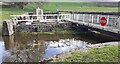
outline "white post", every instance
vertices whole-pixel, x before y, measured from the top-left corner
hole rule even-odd
[[[64,19],[66,20],[66,15],[64,15]]]
[[[69,16],[68,14],[67,17],[67,21],[69,17]]]
[[[91,22],[91,13],[89,16],[89,22]]]
[[[18,19],[16,15],[16,22],[18,22]]]
[[[13,22],[15,26],[18,22],[17,21],[17,17],[14,17]]]
[[[92,23],[92,25],[94,21],[93,20],[94,20],[94,16],[92,16]]]
[[[73,15],[73,21],[74,19],[74,13]]]
[[[99,15],[97,15],[97,23],[99,23]]]
[[[74,16],[74,17],[76,21],[77,16],[76,18],[76,13]]]
[[[72,20],[74,20],[74,14],[72,14]]]
[[[45,17],[44,21],[46,21],[46,14]]]
[[[36,9],[36,14],[37,16],[36,15],[38,21],[39,9],[40,8]]]
[[[74,15],[74,21],[75,19],[75,13]]]
[[[71,20],[71,14],[69,14],[69,20]]]
[[[82,20],[81,15],[83,14],[79,14],[79,20],[81,21]]]
[[[38,8],[36,9],[36,13],[37,17],[36,15],[37,19],[38,21],[39,19],[39,16],[41,19],[42,20],[43,20],[43,11],[43,10]],[[37,15],[42,15],[42,16],[40,16]]]
[[[59,15],[57,15],[57,20],[59,23]]]
[[[42,19],[41,17],[42,21],[43,19],[43,10],[41,10]]]
[[[66,14],[65,16],[65,21],[66,19]]]
[[[80,14],[78,14],[78,21],[80,21]]]
[[[107,17],[107,24],[108,26],[109,18],[109,14]]]
[[[83,22],[85,22],[85,18],[84,20],[85,14],[83,14]]]
[[[33,18],[32,19],[31,17],[30,22],[33,22]]]
[[[77,22],[78,20],[78,13],[77,15]]]
[[[71,14],[71,20],[73,20],[73,14]]]
[[[120,29],[120,18],[119,16],[117,20],[118,24],[118,28]]]
[[[75,20],[77,20],[77,14],[75,14]]]

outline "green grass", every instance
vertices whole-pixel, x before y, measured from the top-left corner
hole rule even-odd
[[[7,20],[13,18],[9,15],[13,15],[22,14],[30,11],[28,10],[24,10],[16,8],[4,8],[0,9],[1,14],[0,12],[0,28],[2,25],[3,20]]]
[[[34,3],[30,3],[30,4],[24,6],[24,8],[28,10],[29,9],[30,10],[37,9],[35,8],[39,7],[45,11],[51,11],[64,10],[78,11],[83,12],[117,12],[118,11],[118,7],[116,6],[117,7],[112,7],[110,4],[109,6],[106,4],[102,4],[102,5],[94,3],[90,2],[92,3],[86,2],[80,2],[76,3],[72,2],[48,2],[50,3],[45,4],[47,5],[39,6]]]
[[[10,19],[11,18],[10,15],[21,14],[28,12],[31,12],[28,10],[24,10],[16,8],[2,8],[2,19]]]
[[[60,58],[57,60],[55,61],[64,62],[73,62],[71,61],[80,62],[118,62],[118,46],[107,46],[109,47],[97,48],[88,50],[90,51],[85,52],[71,51],[71,55],[70,55],[66,58]]]
[[[41,7],[44,11],[57,11],[57,9],[60,10],[69,10],[74,11],[87,12],[113,12],[113,11],[117,12],[118,11],[118,7],[96,7],[96,4],[94,3],[47,3],[49,4]]]

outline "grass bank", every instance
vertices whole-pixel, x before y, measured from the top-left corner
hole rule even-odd
[[[118,46],[114,46],[116,45],[112,46],[107,46],[102,48],[98,48],[90,49],[86,52],[73,51],[69,52],[72,54],[68,55],[68,57],[64,58],[59,58],[54,61],[61,62],[118,62],[119,57],[118,54],[119,54],[118,51]]]

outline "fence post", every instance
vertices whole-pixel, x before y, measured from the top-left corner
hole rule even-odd
[[[89,22],[91,22],[91,13],[89,16]]]
[[[117,20],[118,26],[119,30],[120,28],[120,15]]]
[[[71,14],[69,14],[69,21],[71,18]]]
[[[44,19],[46,22],[46,16],[45,14],[45,19]]]
[[[72,14],[72,20],[74,20],[74,14]]]
[[[92,26],[94,21],[94,16],[92,14]]]
[[[107,24],[108,26],[109,18],[109,14],[107,17]]]
[[[99,23],[99,15],[97,15],[97,23]]]
[[[59,15],[57,15],[57,20],[59,23]]]
[[[85,14],[83,14],[83,22],[85,22],[84,18],[85,16]]]
[[[79,19],[79,14],[77,14],[77,22]]]

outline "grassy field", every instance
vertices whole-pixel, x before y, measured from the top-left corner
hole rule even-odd
[[[90,51],[84,52],[73,51],[69,52],[72,54],[67,57],[65,58],[60,58],[55,61],[62,62],[118,62],[118,46],[107,46],[109,47],[97,48],[88,50]]]
[[[30,11],[28,10],[24,10],[16,8],[3,8],[1,9],[0,10],[1,10],[0,17],[0,28],[2,25],[3,20],[6,20],[12,18],[10,15],[16,14],[14,15],[18,14],[22,14]]]
[[[31,3],[27,5],[24,6],[24,10],[16,8],[1,8],[0,11],[1,9],[0,16],[0,27],[2,24],[3,20],[12,18],[10,16],[10,15],[15,14],[23,14],[23,13],[32,11],[38,7],[39,7],[45,11],[50,11],[65,10],[75,11],[86,12],[117,12],[118,10],[118,8],[116,7],[95,7],[98,6],[96,3],[67,3],[61,2],[63,3],[55,2],[54,3],[52,2],[50,3],[48,3],[42,6],[39,6],[33,3]],[[3,4],[8,5],[6,3]]]
[[[96,7],[98,6],[94,3],[48,3],[48,5],[40,7],[44,10],[47,11],[56,11],[57,9],[60,10],[69,10],[74,11],[87,12],[109,12],[118,11],[118,8],[116,7]]]
[[[83,12],[117,12],[118,11],[118,7],[108,7],[109,6],[104,4],[104,6],[101,5],[101,8],[99,5],[101,4],[92,3],[88,3],[82,2],[84,3],[78,2],[80,3],[75,3],[71,2],[73,3],[67,2],[69,3],[64,2],[60,3],[62,2],[50,2],[52,3],[47,3],[47,4],[42,6],[38,6],[33,3],[26,5],[23,7],[26,9],[32,10],[38,7],[39,7],[45,11],[51,11],[64,10],[78,11]],[[103,7],[106,6],[107,6],[107,7]]]

